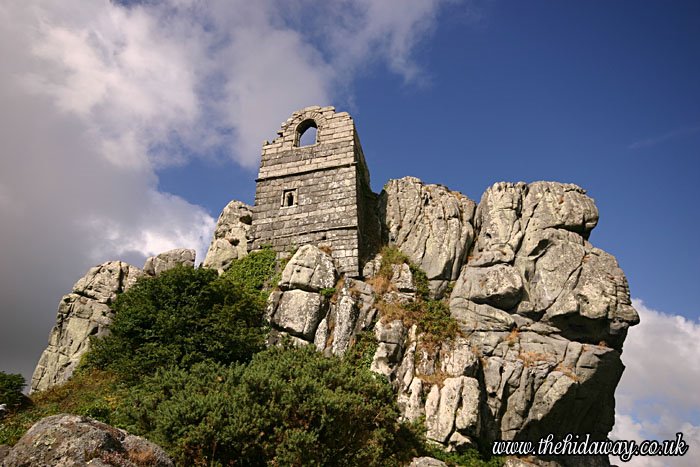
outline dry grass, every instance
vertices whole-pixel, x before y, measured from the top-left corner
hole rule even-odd
[[[417,374],[416,377],[420,379],[424,384],[431,385],[437,385],[441,390],[444,385],[445,380],[451,376],[438,369],[434,374],[428,375]]]
[[[559,371],[567,376],[571,379],[576,382],[579,382],[579,378],[577,374],[575,373],[574,369],[568,366],[566,366],[562,363],[560,363],[555,367],[554,371]]]
[[[366,282],[371,286],[373,291],[378,295],[382,295],[390,291],[396,291],[395,286],[391,283],[391,279],[383,275],[375,275]]]
[[[555,364],[554,357],[550,354],[535,352],[519,352],[518,358],[523,362],[526,367],[536,366],[543,363],[550,365]]]
[[[515,344],[519,342],[519,331],[517,328],[513,328],[505,339],[509,347],[513,347]]]
[[[416,311],[409,310],[394,302],[388,302],[381,300],[375,305],[379,311],[380,319],[384,324],[396,320],[401,320],[406,327],[409,327],[416,323],[418,318]]]

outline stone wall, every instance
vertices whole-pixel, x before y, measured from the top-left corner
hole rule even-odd
[[[368,171],[352,119],[346,112],[336,113],[334,108],[314,106],[295,112],[282,126],[276,139],[263,145],[261,164],[257,181],[255,204],[253,212],[253,250],[267,244],[280,253],[293,251],[296,247],[310,243],[329,247],[343,274],[359,277],[363,262],[377,247],[379,235],[379,222],[376,213],[376,195],[371,191]],[[309,125],[317,127],[316,143],[299,147],[300,135]]]

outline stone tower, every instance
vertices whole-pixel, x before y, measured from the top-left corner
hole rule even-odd
[[[378,196],[371,191],[369,175],[361,145],[352,119],[347,112],[336,113],[334,107],[313,106],[297,111],[283,123],[276,139],[263,145],[253,213],[253,249],[269,244],[278,253],[290,252],[299,246],[309,243],[330,248],[341,272],[351,277],[359,277],[364,263],[377,248],[380,238],[380,226],[376,210]],[[316,129],[316,141],[307,145],[301,146],[302,134]]]

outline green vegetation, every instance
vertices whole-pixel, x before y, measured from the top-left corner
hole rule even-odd
[[[31,402],[26,404],[22,409],[8,415],[0,424],[0,444],[14,445],[19,439],[34,423],[45,417],[62,413],[70,413],[91,417],[107,423],[115,423],[113,414],[127,390],[127,386],[121,383],[114,373],[97,370],[87,370],[83,369],[75,373],[72,378],[66,383],[32,395]]]
[[[347,350],[345,357],[348,362],[353,365],[367,369],[369,369],[373,360],[374,355],[377,349],[378,345],[374,332],[370,331],[363,331],[356,335],[354,344]]]
[[[272,348],[256,355],[248,365],[225,366],[211,363],[199,363],[187,371],[180,369],[168,369],[146,378],[140,388],[132,392],[126,404],[126,428],[133,432],[141,433],[165,447],[185,466],[201,461],[211,465],[226,465],[235,461],[245,465],[388,465],[399,464],[399,457],[403,427],[397,422],[398,414],[391,388],[367,370],[335,357],[324,357],[311,346],[301,348]]]
[[[92,350],[87,354],[85,362],[89,367],[113,371],[126,379],[136,379],[161,367],[173,366],[188,367],[200,361],[211,360],[223,363],[247,361],[257,352],[264,348],[265,331],[263,315],[265,303],[264,298],[256,288],[261,280],[258,275],[251,274],[252,287],[246,286],[229,277],[219,278],[213,270],[178,267],[160,274],[157,278],[143,278],[127,292],[119,296],[114,304],[115,316],[109,337],[94,340]]]
[[[260,250],[252,252],[243,258],[233,262],[227,271],[223,274],[222,279],[241,287],[263,291],[272,288],[275,284],[273,281],[277,269],[276,258],[276,253],[269,248],[264,248]]]
[[[369,370],[377,344],[372,332],[360,333],[344,358],[322,356],[311,345],[303,348],[277,347],[265,350],[266,329],[263,317],[267,293],[280,269],[271,250],[262,250],[236,262],[220,278],[213,270],[176,268],[152,278],[143,278],[114,302],[115,316],[109,337],[94,340],[80,367],[66,384],[33,395],[30,402],[12,411],[0,424],[0,444],[14,444],[38,419],[63,412],[88,416],[143,436],[163,446],[179,465],[370,465],[402,465],[416,455],[441,456],[447,463],[465,460],[433,450],[425,444],[421,423],[402,423],[390,384]],[[408,313],[428,336],[444,336],[454,332],[445,303],[430,300],[426,292],[401,312]],[[21,377],[0,373],[0,398],[17,397],[25,383]],[[427,288],[427,279],[416,269],[414,277]],[[408,259],[395,251],[386,256],[404,262]],[[331,298],[337,289],[325,289],[322,293]],[[466,465],[497,465],[473,463],[470,458]]]
[[[456,466],[483,467],[500,467],[504,465],[505,459],[499,456],[489,456],[481,454],[477,449],[470,448],[463,452],[447,452],[437,447],[427,447],[425,455],[441,460],[451,467]]]
[[[451,316],[446,302],[442,300],[436,300],[430,297],[429,283],[426,274],[417,266],[410,262],[407,256],[394,246],[386,246],[381,251],[382,259],[377,277],[373,279],[374,284],[378,286],[380,295],[388,289],[388,284],[393,276],[393,265],[408,264],[410,268],[416,288],[416,300],[406,304],[379,302],[378,306],[382,313],[382,318],[387,321],[401,319],[407,327],[416,324],[419,332],[423,333],[422,342],[429,346],[433,346],[443,341],[454,338],[460,333],[457,323]]]
[[[12,410],[18,408],[24,403],[26,398],[22,393],[23,388],[27,385],[22,375],[18,374],[10,374],[0,371],[0,404],[5,404],[8,410]]]

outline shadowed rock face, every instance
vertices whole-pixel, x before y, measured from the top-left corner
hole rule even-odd
[[[102,466],[117,465],[127,467],[142,465],[158,467],[173,467],[173,463],[164,451],[158,446],[142,438],[134,436],[105,424],[85,417],[63,414],[44,418],[31,427],[28,431],[6,455],[1,465],[17,467],[48,466]]]
[[[140,269],[120,261],[111,261],[91,268],[84,277],[76,282],[71,293],[64,296],[59,304],[56,323],[49,336],[49,345],[41,356],[32,378],[31,391],[43,390],[68,380],[72,374],[84,353],[88,350],[90,336],[100,336],[106,334],[113,317],[113,313],[110,306],[118,294],[132,286],[143,273]]]

